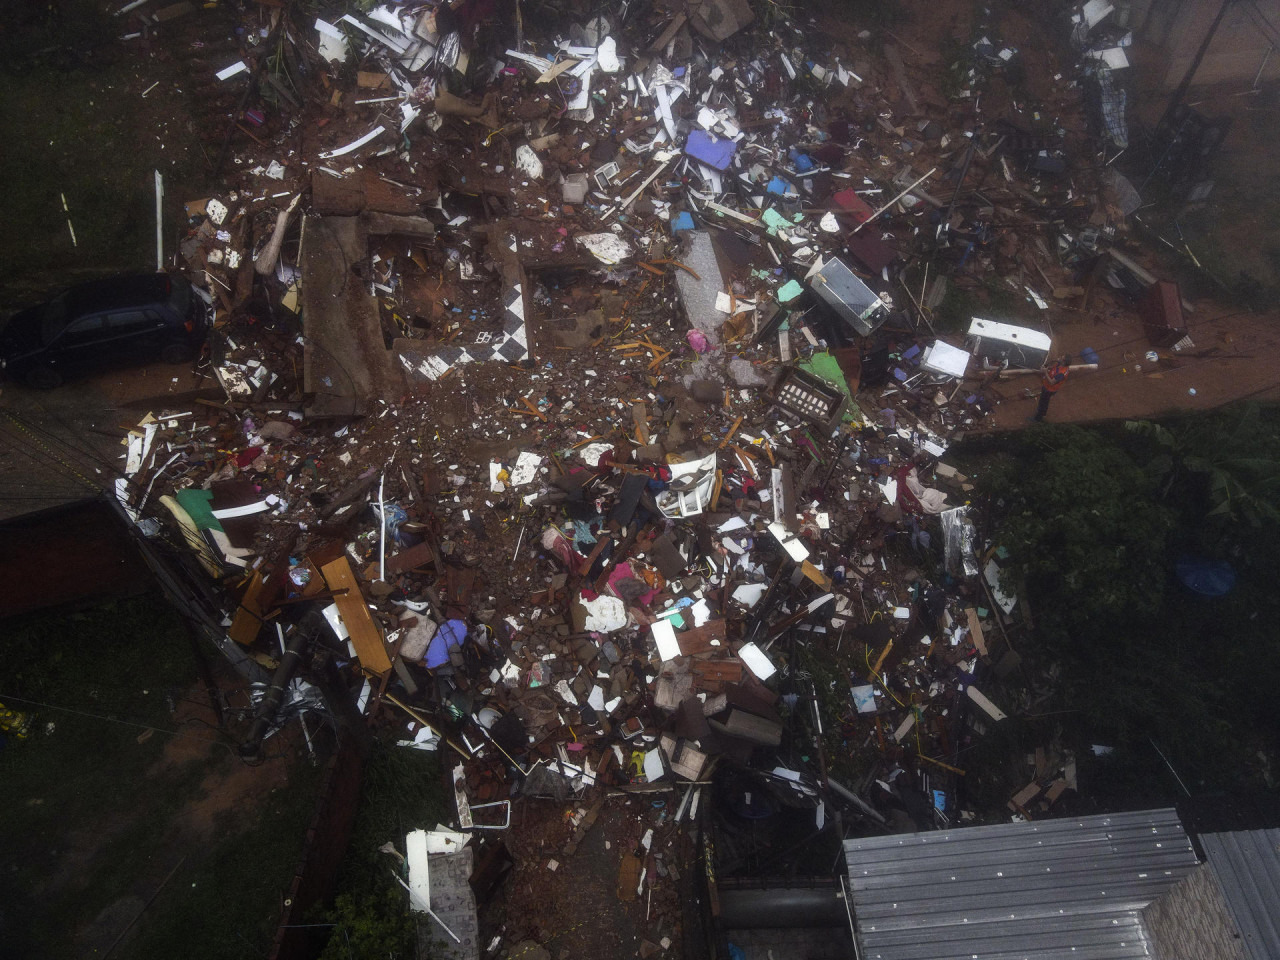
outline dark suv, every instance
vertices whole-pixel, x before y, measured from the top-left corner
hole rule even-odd
[[[0,364],[6,378],[16,379],[36,388],[54,388],[70,377],[112,367],[130,366],[155,361],[178,363],[190,361],[198,354],[210,328],[213,313],[210,299],[181,276],[158,273],[117,277],[78,284],[47,303],[16,313],[0,332]]]

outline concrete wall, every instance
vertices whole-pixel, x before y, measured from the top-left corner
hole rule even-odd
[[[1181,81],[1220,7],[1221,0],[1131,0],[1129,21],[1137,43],[1136,55],[1155,91],[1171,91]],[[1223,84],[1250,85],[1273,41],[1280,45],[1280,0],[1236,0],[1227,11],[1196,74],[1194,87]],[[1280,48],[1268,59],[1261,81],[1280,79]]]
[[[1245,953],[1236,927],[1228,912],[1224,898],[1210,867],[1202,864],[1142,912],[1142,921],[1156,949],[1155,960],[1245,960]]]

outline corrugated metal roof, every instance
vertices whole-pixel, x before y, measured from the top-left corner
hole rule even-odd
[[[1173,808],[1143,812],[965,828],[946,831],[847,840],[844,848],[863,960],[1112,960],[1152,955],[1138,912],[1197,865],[1195,851]]]
[[[1274,960],[1280,956],[1280,829],[1201,834],[1199,838],[1210,865],[1218,879],[1230,912],[1240,932],[1248,955],[1254,960]]]

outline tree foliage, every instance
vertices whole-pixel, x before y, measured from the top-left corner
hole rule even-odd
[[[1280,463],[1280,412],[1247,408],[1162,423],[1129,424],[1122,429],[1086,429],[1053,425],[1023,432],[982,476],[995,541],[1009,553],[1002,565],[1034,617],[1034,632],[1018,648],[1034,672],[1055,678],[1059,709],[1069,711],[1077,748],[1086,755],[1091,742],[1115,747],[1111,759],[1093,763],[1094,789],[1125,800],[1171,800],[1174,781],[1153,747],[1159,746],[1194,792],[1249,781],[1274,786],[1273,758],[1280,757],[1280,722],[1270,704],[1280,683],[1280,594],[1273,588],[1280,574],[1280,520],[1276,500]],[[1177,561],[1184,557],[1230,561],[1237,574],[1236,588],[1224,598],[1208,598],[1187,590],[1176,577]]]
[[[1215,533],[1235,532],[1237,524],[1255,530],[1280,520],[1280,508],[1275,500],[1280,491],[1280,455],[1274,429],[1269,430],[1257,404],[1245,406],[1229,430],[1223,416],[1205,420],[1185,421],[1171,428],[1151,421],[1129,421],[1124,426],[1131,433],[1146,440],[1150,450],[1144,469],[1159,485],[1161,499],[1179,501],[1187,508],[1202,513]]]
[[[1076,427],[1055,427],[1033,431],[1017,442],[1016,458],[1004,461],[986,477],[986,490],[996,496],[1001,544],[1009,551],[1009,568],[1038,595],[1061,599],[1048,614],[1048,624],[1059,633],[1100,617],[1115,620],[1150,614],[1160,608],[1166,582],[1164,549],[1174,522],[1172,512],[1153,498],[1151,480],[1119,447],[1094,433]]]
[[[394,960],[415,957],[419,916],[408,910],[408,894],[395,877],[405,877],[402,861],[382,849],[389,843],[403,854],[405,834],[416,828],[430,829],[447,818],[447,800],[437,755],[403,748],[378,740],[367,759],[350,847],[339,874],[335,904],[326,919],[335,925],[321,960]],[[426,947],[426,956],[434,955],[431,947]]]

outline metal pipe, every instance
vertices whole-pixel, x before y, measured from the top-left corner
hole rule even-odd
[[[244,742],[238,747],[242,757],[253,757],[259,754],[262,742],[284,699],[285,691],[301,663],[304,649],[312,638],[311,632],[295,628],[269,684],[268,690],[258,705],[254,722]]]
[[[425,907],[425,912],[457,943],[461,943],[460,938],[432,911],[430,907]],[[396,881],[412,895],[412,890],[404,880],[396,874],[392,873]]]
[[[382,471],[379,486],[380,551],[379,568],[379,581],[385,583],[386,530],[385,517],[385,470]]]
[[[460,754],[465,759],[470,759],[471,755],[446,737],[442,731],[438,729],[416,710],[401,701],[389,692],[384,692],[383,698],[399,707],[407,713],[415,720],[432,731],[438,737]]]
[[[1258,89],[1259,82],[1263,72],[1264,71],[1275,48],[1275,44],[1270,44],[1256,73],[1251,86],[1252,92]]]
[[[858,945],[857,938],[856,923],[853,912],[850,897],[850,892],[846,884],[845,875],[842,873],[838,875],[845,906],[850,932],[851,938],[854,948],[854,960],[861,960],[861,954]]]
[[[863,226],[872,221],[912,191],[927,179],[938,169],[934,167],[887,203],[877,210],[866,220],[859,224],[851,231],[851,235],[858,232]]]
[[[861,813],[881,826],[887,827],[887,822],[880,813],[842,784],[828,777],[828,786],[837,794],[855,806]]]

